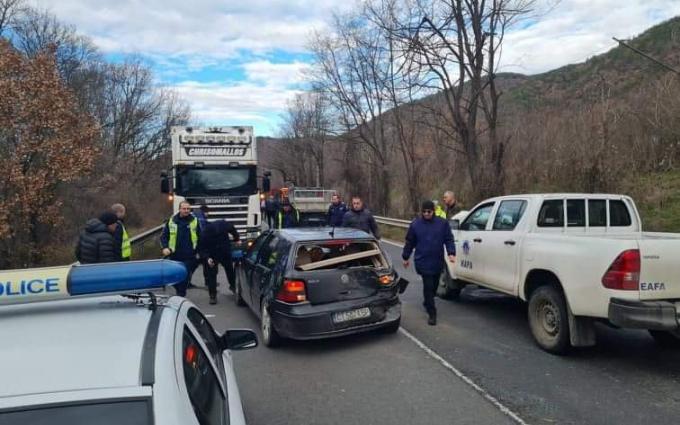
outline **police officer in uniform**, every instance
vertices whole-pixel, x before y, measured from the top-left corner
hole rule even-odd
[[[111,210],[117,217],[117,223],[118,225],[113,236],[116,243],[116,249],[120,254],[120,259],[123,261],[129,261],[131,258],[132,250],[129,236],[124,225],[124,221],[126,213],[126,207],[120,203],[116,203],[111,206]]]
[[[218,220],[209,223],[206,228],[202,231],[199,249],[200,256],[202,260],[204,269],[204,274],[210,297],[210,304],[216,304],[216,292],[218,269],[220,263],[225,270],[229,284],[230,289],[234,292],[235,277],[232,258],[230,234],[235,242],[239,240],[239,235],[233,224],[223,220]]]
[[[172,260],[178,261],[183,263],[187,269],[187,277],[184,281],[174,285],[178,296],[186,296],[187,287],[193,273],[197,266],[197,261],[196,256],[199,243],[201,229],[198,220],[191,212],[191,206],[189,202],[184,201],[180,203],[179,212],[171,217],[164,226],[161,236],[161,244],[163,256],[168,257]]]

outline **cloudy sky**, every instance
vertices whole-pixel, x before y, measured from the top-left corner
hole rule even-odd
[[[351,6],[352,0],[37,0],[31,0],[34,5],[51,10],[62,21],[76,26],[80,32],[90,36],[111,61],[121,60],[128,54],[142,55],[152,64],[161,83],[173,87],[190,102],[195,120],[208,124],[253,124],[259,135],[274,135],[278,131],[279,117],[289,98],[303,87],[302,74],[311,58],[305,47],[312,29],[323,29],[333,12]],[[680,0],[561,0],[558,6],[540,18],[512,31],[507,37],[503,54],[503,70],[532,74],[543,72],[566,64],[579,62],[615,47],[611,37],[627,38],[643,32],[646,28],[680,14]]]

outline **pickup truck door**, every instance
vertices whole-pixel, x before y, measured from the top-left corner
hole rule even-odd
[[[455,236],[456,250],[457,256],[455,272],[457,277],[465,281],[476,283],[482,283],[483,279],[485,258],[484,253],[484,244],[486,236],[489,232],[486,230],[488,226],[495,203],[490,202],[478,206],[466,217]]]
[[[521,229],[525,226],[517,226],[521,223],[529,201],[521,199],[515,200],[505,200],[501,201],[495,213],[491,226],[491,230],[485,233],[483,244],[484,266],[481,280],[487,285],[502,292],[515,295],[517,291],[517,277],[519,265],[520,244],[523,232]]]

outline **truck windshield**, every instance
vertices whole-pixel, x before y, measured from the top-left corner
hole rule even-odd
[[[177,167],[176,193],[181,196],[213,196],[236,195],[250,195],[257,192],[256,171],[255,165],[246,167],[232,168],[207,168]]]

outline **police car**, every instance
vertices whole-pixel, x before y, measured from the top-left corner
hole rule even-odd
[[[198,308],[182,297],[167,297],[144,292],[183,280],[187,272],[182,264],[167,260],[150,261],[11,271],[0,271],[0,425],[29,424],[71,425],[84,424],[146,424],[245,424],[244,415],[229,350],[251,349],[257,345],[257,337],[251,330],[229,330],[219,336]]]

